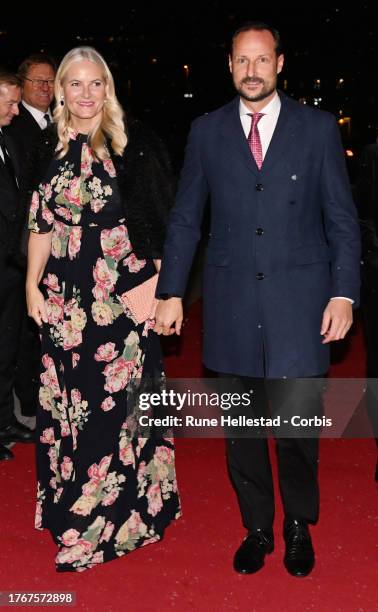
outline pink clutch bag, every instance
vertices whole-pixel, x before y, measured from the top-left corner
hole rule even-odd
[[[153,319],[155,316],[156,308],[158,301],[155,297],[155,293],[158,279],[158,274],[156,274],[141,284],[128,291],[123,293],[121,297],[123,303],[130,311],[133,317],[138,323],[142,323],[149,319]]]

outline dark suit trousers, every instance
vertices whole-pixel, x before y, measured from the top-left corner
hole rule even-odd
[[[374,434],[378,443],[378,270],[366,265],[362,269],[362,288],[361,303],[364,319],[367,355],[367,375],[368,379],[367,390],[367,408],[370,420],[373,428]]]
[[[228,465],[230,476],[237,494],[244,526],[249,531],[259,528],[272,529],[274,517],[274,497],[272,473],[268,449],[267,432],[265,428],[254,429],[248,433],[245,428],[242,434],[250,437],[232,437],[232,430],[226,442]],[[319,490],[317,477],[318,465],[319,430],[313,429],[299,430],[297,436],[303,435],[307,437],[283,437],[286,430],[282,428],[276,434],[276,449],[280,490],[285,516],[313,523],[317,523],[319,511]],[[251,409],[232,408],[229,412],[233,416],[244,414],[249,417],[255,418],[263,416],[270,417],[281,416],[281,421],[294,415],[308,418],[322,415],[322,391],[323,383],[320,378],[267,380],[259,378],[237,377],[222,374],[222,385],[230,391],[230,378],[239,385],[239,391],[244,392],[253,389],[253,400]],[[290,436],[294,432],[290,426]]]
[[[37,324],[28,316],[26,303],[25,292],[23,292],[22,301],[22,311],[19,348],[16,365],[14,380],[14,390],[22,406],[28,409],[28,415],[35,414],[38,400],[40,364],[40,347],[39,330]]]
[[[19,338],[22,316],[24,293],[24,276],[16,269],[8,266],[2,269],[2,273],[0,295],[0,429],[10,424],[14,418],[14,402],[13,393],[14,375],[19,343]]]

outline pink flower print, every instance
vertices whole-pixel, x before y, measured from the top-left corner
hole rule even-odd
[[[109,175],[112,179],[113,178],[116,176],[114,165],[111,159],[110,158],[105,160],[104,159],[103,165],[105,170]]]
[[[87,471],[89,478],[93,478],[97,480],[104,480],[106,476],[112,458],[112,454],[109,455],[102,458],[99,464],[93,464],[89,467]]]
[[[55,326],[61,321],[63,320],[64,316],[64,298],[59,295],[50,294],[50,296],[46,302],[45,301],[46,306],[47,316],[49,324]]]
[[[100,345],[97,349],[96,353],[94,357],[97,362],[101,361],[110,362],[118,356],[119,352],[115,350],[115,343],[109,341],[108,343]]]
[[[71,401],[73,405],[75,405],[80,404],[81,400],[81,394],[79,390],[77,389],[72,389],[71,394]]]
[[[42,503],[39,501],[37,501],[36,506],[35,520],[35,524],[34,525],[36,529],[41,529],[42,527]]]
[[[147,512],[153,516],[156,516],[163,506],[163,503],[161,495],[160,485],[157,483],[150,486],[147,491],[146,495],[148,502],[148,508]]]
[[[46,278],[44,278],[43,283],[45,285],[50,289],[55,292],[60,291],[60,287],[57,276],[55,274],[49,273],[48,273]]]
[[[114,286],[116,282],[117,278],[117,272],[114,270],[109,270],[105,260],[106,259],[98,258],[95,266],[93,269],[93,277],[96,283],[97,284],[104,287],[110,292],[114,290]]]
[[[81,207],[80,186],[81,182],[80,181],[80,177],[75,177],[70,180],[68,187],[63,190],[63,194],[65,199],[70,203],[77,206],[77,207]]]
[[[77,543],[80,536],[80,532],[72,528],[67,530],[62,534],[62,541],[65,547],[66,546],[72,546],[76,544]]]
[[[52,358],[47,354],[43,354],[42,361],[43,365],[47,370],[40,375],[40,379],[43,385],[50,388],[53,393],[54,397],[59,397],[61,396],[55,365]]]
[[[102,534],[99,540],[99,544],[100,543],[104,542],[102,541],[109,542],[111,536],[114,530],[115,526],[112,522],[108,521],[105,526]]]
[[[82,491],[83,495],[88,496],[92,496],[96,491],[98,487],[98,481],[93,479],[86,483],[82,486]]]
[[[108,493],[104,498],[101,503],[104,506],[109,506],[111,505],[115,502],[119,495],[119,491],[116,489],[114,489]]]
[[[30,213],[34,216],[35,216],[38,210],[40,202],[39,199],[39,195],[38,191],[34,191],[32,195],[32,198],[30,206]]]
[[[123,224],[114,228],[102,230],[101,235],[101,245],[104,255],[117,261],[123,258],[131,249],[131,245],[126,227]]]
[[[81,331],[78,331],[73,328],[71,321],[64,321],[62,326],[63,348],[65,350],[70,350],[74,347],[79,346],[82,342],[82,335]]]
[[[62,420],[60,421],[61,431],[61,436],[64,437],[71,435],[71,432],[69,422],[66,420]]]
[[[112,397],[110,396],[106,397],[101,404],[101,409],[104,411],[110,411],[115,405],[115,403]]]
[[[72,355],[72,367],[73,369],[77,367],[78,364],[80,359],[80,355],[77,353],[73,352]]]
[[[100,326],[107,326],[113,322],[114,318],[113,312],[111,308],[106,302],[97,301],[93,303],[91,308],[92,316],[96,324]]]
[[[93,155],[90,147],[85,143],[82,148],[81,163],[81,177],[85,179],[89,178],[93,174],[92,169]]]
[[[78,226],[71,228],[68,243],[68,248],[69,260],[73,260],[80,251],[82,231],[82,227]]]
[[[134,534],[138,534],[139,532],[142,536],[146,533],[147,529],[146,525],[144,523],[141,518],[140,513],[135,511],[136,510],[132,510],[131,515],[127,521],[128,528],[130,533]]]
[[[109,292],[104,285],[97,284],[92,288],[92,293],[96,301],[103,302],[109,299]]]
[[[62,548],[56,557],[56,564],[73,563],[80,560],[84,556],[91,552],[92,548],[91,542],[83,540],[79,540],[74,546]]]
[[[52,225],[54,221],[54,216],[52,212],[46,207],[44,207],[42,211],[42,218],[50,225]]]
[[[72,215],[69,209],[65,208],[64,206],[60,206],[55,209],[56,214],[64,218],[65,220],[70,221],[72,220]]]
[[[166,446],[157,446],[155,450],[154,457],[154,461],[155,459],[164,463],[170,464],[173,463],[174,455],[174,451]]]
[[[148,335],[148,331],[154,328],[156,323],[155,319],[147,319],[144,324],[142,335],[143,336],[147,337]]]
[[[120,446],[119,457],[120,461],[126,466],[129,465],[133,465],[135,468],[135,457],[131,443],[127,443],[126,447],[121,448]]]
[[[144,259],[137,259],[136,255],[132,252],[128,257],[124,259],[123,264],[123,265],[128,267],[130,273],[136,273],[140,271],[146,264],[146,260]]]
[[[98,198],[96,199],[92,199],[90,203],[91,209],[93,212],[97,213],[101,211],[105,204],[105,201],[102,200]]]
[[[43,443],[48,444],[50,445],[55,444],[55,440],[54,431],[53,427],[52,427],[44,429],[40,437],[40,441]]]
[[[115,393],[125,388],[130,379],[135,366],[135,360],[126,360],[122,357],[120,357],[106,366],[103,372],[106,378],[106,383],[103,388],[110,393]]]

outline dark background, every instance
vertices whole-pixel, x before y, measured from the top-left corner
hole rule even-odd
[[[173,155],[175,166],[179,168],[190,121],[196,116],[222,105],[234,95],[227,64],[228,42],[233,31],[245,20],[256,19],[267,21],[279,29],[283,40],[286,62],[279,84],[289,95],[313,105],[318,97],[318,106],[342,117],[350,118],[341,128],[345,146],[357,154],[363,145],[376,140],[378,117],[376,80],[378,72],[376,20],[372,1],[356,3],[349,8],[340,4],[284,3],[279,7],[268,9],[254,9],[253,2],[225,2],[213,1],[197,3],[163,2],[153,4],[143,2],[102,3],[100,10],[90,3],[37,5],[30,12],[20,8],[1,13],[0,20],[0,64],[15,71],[26,54],[40,50],[49,51],[59,61],[66,52],[74,46],[88,44],[98,49],[109,63],[116,81],[118,95],[125,108],[151,125],[166,141]],[[353,157],[348,163],[353,169]]]

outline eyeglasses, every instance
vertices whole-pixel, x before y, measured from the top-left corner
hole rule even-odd
[[[31,79],[27,77],[23,77],[32,83],[33,88],[40,88],[44,86],[46,84],[49,88],[53,88],[54,86],[54,79],[49,79],[45,80],[41,79]]]

